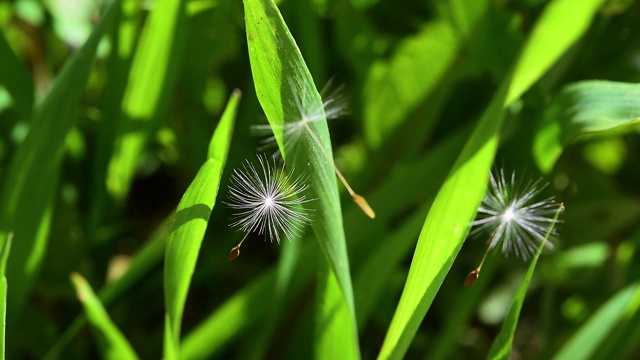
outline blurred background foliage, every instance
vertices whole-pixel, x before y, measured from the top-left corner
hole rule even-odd
[[[3,206],[24,210],[3,210],[3,234],[15,227],[34,230],[37,241],[22,250],[23,265],[35,261],[33,273],[21,284],[12,283],[12,259],[20,256],[18,232],[9,259],[7,357],[20,359],[93,358],[105,354],[82,318],[83,310],[73,285],[84,286],[82,280],[68,275],[79,272],[99,295],[110,317],[142,359],[161,358],[164,316],[162,260],[164,241],[176,206],[206,158],[210,140],[233,88],[243,93],[217,202],[212,211],[185,308],[183,358],[309,358],[313,342],[314,274],[320,251],[311,235],[279,246],[252,235],[238,260],[227,263],[226,255],[242,236],[228,227],[230,214],[224,205],[230,170],[255,153],[260,139],[251,135],[250,126],[266,121],[255,94],[248,54],[242,1],[219,0],[121,0],[106,17],[106,2],[90,0],[12,0],[0,2],[0,181],[4,189]],[[346,84],[350,115],[329,123],[335,161],[358,190],[369,199],[379,215],[373,222],[360,213],[347,196],[342,197],[345,230],[354,289],[362,358],[374,358],[378,354],[404,285],[419,231],[433,199],[494,92],[510,71],[542,13],[563,0],[439,0],[425,1],[357,0],[283,0],[277,4],[319,89],[331,79]],[[586,32],[523,94],[507,108],[495,166],[549,181],[547,191],[567,206],[553,251],[544,251],[526,298],[514,340],[513,358],[575,357],[589,343],[595,347],[585,358],[639,358],[639,293],[630,290],[640,275],[640,147],[637,120],[640,114],[640,4],[631,0],[598,1],[595,16],[586,20]],[[461,284],[485,252],[483,237],[466,241],[412,342],[407,358],[485,358],[527,266],[519,258],[504,258],[494,251],[479,282],[467,290]],[[566,85],[585,80],[603,80],[631,84],[595,95],[621,122],[595,129],[576,129],[561,138],[552,129],[575,94]],[[10,174],[33,157],[40,158],[28,180]],[[67,82],[60,80],[74,53],[86,72],[74,68]],[[550,47],[565,35],[561,27],[548,35]],[[18,150],[31,140],[39,150]],[[86,48],[91,34],[95,37],[95,51]],[[41,217],[25,219],[37,207]],[[567,15],[558,22],[583,21]],[[60,149],[45,144],[59,138]],[[618,314],[598,317],[599,309]],[[288,273],[284,286],[274,285]],[[136,263],[136,272],[122,277]],[[55,93],[56,81],[65,85]]]

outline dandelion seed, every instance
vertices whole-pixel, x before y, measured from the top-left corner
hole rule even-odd
[[[322,92],[324,98],[324,94],[329,93],[322,105],[313,105],[309,107],[305,105],[313,102],[307,101],[305,92],[302,92],[302,99],[299,95],[296,85],[292,79],[289,79],[289,85],[296,105],[297,113],[286,116],[287,118],[296,119],[295,121],[288,121],[284,124],[273,128],[269,125],[257,125],[251,126],[255,133],[262,134],[268,133],[272,135],[272,130],[281,130],[283,135],[284,147],[288,153],[294,153],[303,135],[308,135],[316,146],[321,152],[327,161],[331,163],[336,174],[347,190],[354,201],[361,209],[364,213],[372,219],[375,218],[375,213],[364,197],[356,193],[351,187],[330,156],[315,132],[309,124],[316,121],[322,121],[337,118],[347,113],[346,108],[346,100],[342,94],[341,86],[331,93],[327,90],[330,84],[326,85]],[[262,141],[263,148],[276,146],[276,138],[274,134]],[[279,152],[275,151],[274,156],[279,156]]]
[[[302,193],[310,187],[304,176],[293,177],[294,169],[289,172],[283,167],[277,167],[274,160],[269,161],[265,156],[258,156],[260,171],[248,160],[244,163],[242,169],[234,169],[229,188],[229,201],[227,205],[231,208],[238,211],[234,216],[235,220],[230,226],[239,228],[245,235],[238,245],[231,250],[228,259],[232,260],[240,255],[240,248],[249,233],[256,231],[260,234],[265,234],[272,243],[274,239],[279,243],[282,238],[293,239],[311,219],[302,205],[314,199],[309,199]]]
[[[522,186],[518,183],[514,172],[508,180],[502,169],[497,175],[490,173],[490,185],[478,210],[480,218],[471,224],[476,227],[472,235],[485,231],[490,231],[489,245],[478,267],[468,275],[465,281],[465,286],[470,286],[478,279],[481,268],[489,251],[502,241],[501,251],[507,256],[514,254],[520,257],[526,261],[535,253],[541,243],[548,248],[553,248],[552,244],[548,239],[548,234],[557,235],[554,225],[557,221],[557,213],[563,209],[555,201],[552,196],[540,201],[535,201],[535,198],[548,184],[541,184],[541,180],[531,181]]]

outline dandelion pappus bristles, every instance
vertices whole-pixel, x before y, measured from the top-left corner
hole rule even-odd
[[[276,166],[274,158],[270,160],[265,156],[258,156],[260,171],[248,160],[243,164],[243,169],[234,169],[229,187],[229,199],[226,203],[229,207],[237,211],[233,216],[234,221],[230,225],[247,234],[253,232],[267,236],[272,243],[274,239],[280,244],[281,238],[290,240],[296,237],[307,223],[311,221],[303,204],[312,201],[304,193],[310,185],[304,175],[294,177],[295,168],[288,172],[283,163],[281,167]],[[239,249],[246,237],[233,249],[230,257],[236,258],[239,254]]]

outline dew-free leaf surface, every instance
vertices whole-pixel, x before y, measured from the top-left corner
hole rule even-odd
[[[316,295],[332,303],[324,302],[318,313],[317,326],[322,326],[324,330],[316,340],[318,349],[326,357],[354,358],[359,356],[353,295],[347,250],[345,240],[339,196],[332,163],[333,157],[326,120],[310,122],[310,127],[321,143],[317,144],[308,136],[304,136],[296,158],[296,168],[307,173],[313,185],[316,209],[312,226],[317,239],[329,265],[325,270],[333,272],[319,277],[328,281],[322,284],[320,289],[327,292]],[[322,101],[304,60],[288,28],[275,4],[268,0],[246,0],[245,4],[245,19],[250,60],[257,97],[273,129],[280,129],[285,122],[300,120],[301,112],[323,108]],[[287,154],[283,146],[281,129],[274,133],[285,158],[291,165],[293,154]],[[339,353],[331,353],[335,348],[328,339],[339,339],[346,343]],[[335,286],[339,287],[341,296],[335,296]],[[347,311],[336,310],[346,306]],[[335,275],[335,282],[329,280]]]
[[[236,90],[232,95],[212,138],[209,149],[208,158],[185,193],[179,204],[170,232],[165,253],[164,284],[166,313],[164,355],[168,359],[177,359],[179,355],[180,332],[185,303],[201,245],[218,192],[221,177],[227,157],[240,96],[240,92]]]

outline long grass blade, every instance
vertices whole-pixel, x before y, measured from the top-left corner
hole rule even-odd
[[[235,91],[232,95],[212,138],[207,160],[203,165],[184,195],[178,206],[175,218],[170,231],[165,254],[164,285],[166,313],[165,318],[165,341],[164,346],[166,359],[178,359],[180,336],[181,322],[188,291],[205,231],[207,227],[210,214],[216,201],[221,177],[227,157],[240,96],[240,91]]]

